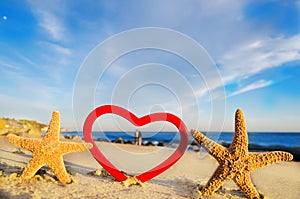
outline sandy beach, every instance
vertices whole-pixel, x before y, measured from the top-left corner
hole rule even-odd
[[[128,187],[116,181],[110,176],[103,175],[99,176],[89,174],[89,173],[102,168],[93,157],[89,151],[77,153],[71,153],[64,156],[65,165],[70,173],[73,183],[65,185],[61,184],[51,176],[51,171],[47,171],[47,167],[42,168],[49,174],[47,178],[37,177],[31,181],[23,182],[17,178],[15,173],[20,173],[31,158],[31,152],[22,149],[24,153],[14,153],[18,149],[9,143],[5,137],[0,137],[0,198],[153,198],[198,198],[197,190],[197,186],[205,184],[216,168],[218,164],[214,159],[204,152],[199,152],[187,151],[180,160],[167,171],[147,182],[142,186],[135,185]],[[282,162],[258,170],[252,173],[252,179],[257,189],[269,198],[274,199],[286,198],[295,199],[300,197],[300,162]],[[170,155],[174,149],[156,147],[115,144],[104,142],[97,142],[99,148],[108,158],[113,163],[121,170],[133,175],[149,170]],[[245,198],[245,196],[232,181],[229,181],[216,193],[212,196],[206,198]]]

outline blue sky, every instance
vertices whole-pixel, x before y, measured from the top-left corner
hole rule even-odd
[[[274,0],[258,1],[110,1],[40,1],[36,0],[22,1],[0,1],[0,116],[31,119],[46,123],[50,120],[51,112],[58,109],[61,113],[62,126],[71,129],[77,128],[81,129],[82,121],[77,124],[74,119],[73,94],[80,68],[90,52],[102,42],[114,35],[134,28],[153,27],[165,28],[177,31],[191,38],[202,45],[214,62],[222,80],[222,85],[216,84],[214,90],[225,89],[225,114],[219,117],[225,122],[222,130],[233,131],[234,112],[238,108],[242,108],[246,116],[249,131],[300,131],[300,1],[278,1]],[[203,130],[218,130],[211,121],[213,100],[208,89],[201,77],[194,75],[203,83],[190,82],[196,105],[184,91],[191,89],[183,84],[176,85],[172,88],[158,83],[147,84],[127,90],[136,76],[144,79],[164,76],[171,83],[176,75],[180,74],[187,78],[194,73],[183,60],[169,53],[152,50],[145,50],[141,52],[132,53],[117,60],[98,81],[97,88],[94,92],[94,107],[112,102],[128,108],[139,116],[155,111],[167,111],[183,117],[189,129],[196,128]],[[91,110],[86,108],[81,111],[83,120]],[[188,82],[179,75],[176,82]],[[106,123],[107,128],[112,128],[111,121]],[[124,92],[113,92],[117,87]],[[167,73],[160,72],[167,67]],[[141,70],[148,67],[147,71]]]

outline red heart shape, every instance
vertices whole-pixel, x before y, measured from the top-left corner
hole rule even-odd
[[[148,171],[135,177],[142,182],[147,181],[160,174],[169,168],[174,164],[181,158],[185,151],[187,147],[188,143],[188,132],[186,127],[182,120],[176,116],[172,114],[168,113],[155,113],[138,118],[134,114],[123,108],[117,106],[111,105],[105,105],[97,108],[92,111],[88,116],[85,121],[83,129],[83,133],[85,141],[93,144],[93,146],[90,150],[95,159],[100,163],[102,167],[112,175],[115,179],[119,181],[123,181],[127,179],[127,176],[125,175],[110,162],[101,152],[96,145],[92,136],[92,128],[93,124],[97,118],[105,114],[109,114],[109,113],[118,115],[126,119],[136,126],[142,126],[148,124],[152,122],[161,121],[168,121],[176,126],[180,133],[180,144],[172,155],[167,159],[158,165]]]

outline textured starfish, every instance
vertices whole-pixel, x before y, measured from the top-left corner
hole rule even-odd
[[[88,143],[84,143],[64,142],[59,141],[60,133],[60,115],[58,111],[53,112],[49,127],[43,139],[31,138],[27,138],[21,137],[11,134],[7,136],[8,141],[15,145],[26,149],[32,152],[33,157],[31,159],[20,177],[20,178],[24,180],[32,178],[35,174],[41,167],[46,165],[51,168],[53,172],[57,177],[61,183],[70,183],[71,180],[66,170],[63,160],[63,155],[72,152],[79,152],[84,151],[92,147],[92,144]]]
[[[206,196],[210,195],[220,187],[226,181],[232,179],[241,190],[250,198],[260,198],[260,194],[256,189],[251,181],[250,172],[255,170],[272,164],[281,161],[289,161],[293,159],[293,157],[290,153],[279,151],[260,153],[248,152],[248,137],[246,129],[246,125],[244,117],[242,110],[238,109],[235,116],[235,134],[231,145],[228,149],[207,138],[201,133],[195,130],[191,131],[192,135],[199,144],[209,152],[219,163],[218,167],[208,182],[202,190],[200,190],[202,196]]]

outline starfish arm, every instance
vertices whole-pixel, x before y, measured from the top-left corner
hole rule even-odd
[[[220,162],[226,157],[229,155],[228,152],[228,150],[226,148],[203,135],[203,134],[196,130],[192,130],[191,133],[195,140],[204,148],[219,162]]]
[[[27,138],[22,137],[14,135],[15,134],[9,134],[8,136],[7,134],[7,138],[9,142],[16,146],[26,149],[30,151],[33,151],[40,142],[40,140],[39,139]]]
[[[93,147],[94,146],[90,143],[83,143],[67,142],[62,142],[60,143],[59,152],[62,154],[64,154],[72,152],[81,152],[89,149]]]
[[[244,172],[242,173],[240,172],[236,173],[235,177],[233,179],[236,184],[249,198],[254,199],[258,199],[260,198],[260,194],[259,193],[254,186],[251,180],[250,174],[249,170],[248,172]]]
[[[273,164],[277,162],[284,161],[290,161],[293,159],[293,155],[287,152],[279,151],[272,151],[274,152],[256,153],[249,153],[249,164],[248,166],[250,171],[253,171],[259,168],[260,168]]]
[[[230,170],[226,169],[220,165],[216,170],[213,175],[202,190],[200,191],[202,195],[203,196],[207,196],[211,195],[217,190],[224,184],[226,180],[230,179],[229,172],[229,171]]]
[[[39,169],[43,166],[44,166],[44,162],[39,158],[37,158],[33,157],[29,162],[27,166],[25,168],[20,177],[20,179],[25,180],[27,180],[33,177]]]
[[[60,115],[58,111],[54,111],[56,112],[53,112],[52,116],[48,129],[44,138],[44,140],[57,140],[58,142],[60,135]]]
[[[66,184],[71,182],[71,179],[68,174],[64,164],[62,156],[58,156],[60,157],[55,157],[55,160],[51,160],[47,162],[47,164],[52,170],[55,175],[59,180],[61,183]]]
[[[240,108],[236,111],[235,118],[235,132],[233,140],[231,145],[229,148],[229,152],[233,153],[234,155],[241,156],[245,156],[248,152],[248,137],[246,129],[246,124],[243,112]]]

